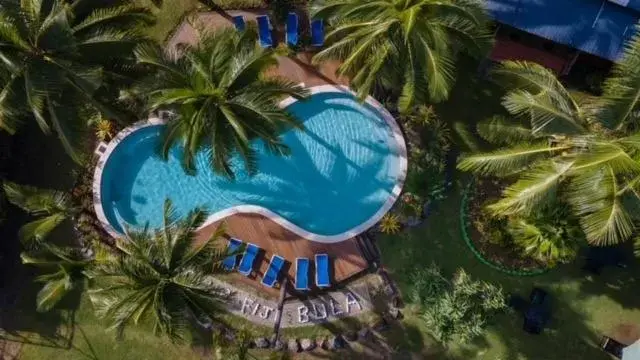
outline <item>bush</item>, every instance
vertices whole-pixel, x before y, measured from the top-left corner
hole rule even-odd
[[[267,5],[264,0],[198,0],[203,4],[210,8],[214,8],[218,7],[225,10],[244,9],[261,8],[265,8]]]
[[[507,307],[502,288],[482,281],[473,281],[462,269],[458,270],[450,282],[443,277],[439,268],[433,264],[429,268],[416,270],[411,279],[413,286],[410,293],[410,298],[420,306],[422,319],[431,335],[441,343],[446,344],[456,339],[462,342],[466,342],[481,334],[494,316],[505,311]]]
[[[566,263],[575,259],[580,244],[585,244],[584,235],[577,220],[572,216],[567,206],[557,204],[551,207],[526,218],[513,218],[508,221],[507,230],[513,239],[514,244],[527,256],[553,266],[559,263]]]

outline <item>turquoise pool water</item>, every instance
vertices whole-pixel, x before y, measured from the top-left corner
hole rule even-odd
[[[391,196],[391,191],[400,179],[400,163],[396,141],[393,137],[391,128],[373,107],[360,103],[349,94],[334,92],[314,94],[308,101],[294,103],[286,108],[304,122],[305,131],[291,130],[282,135],[285,143],[291,148],[291,157],[278,157],[266,153],[261,142],[257,141],[253,144],[259,151],[257,175],[250,177],[242,170],[237,170],[237,179],[233,182],[212,172],[206,162],[210,151],[204,151],[197,157],[197,174],[193,176],[185,175],[180,163],[182,147],[178,145],[171,150],[168,162],[162,161],[157,154],[163,125],[150,126],[135,131],[117,145],[104,166],[101,182],[101,199],[106,218],[116,230],[122,231],[117,217],[134,227],[157,227],[161,225],[164,198],[171,199],[179,216],[200,205],[212,214],[238,205],[257,205],[268,209],[307,231],[320,235],[336,235],[352,229],[371,218]]]

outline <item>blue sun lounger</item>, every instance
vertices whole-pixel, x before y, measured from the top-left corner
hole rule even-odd
[[[324,43],[324,36],[325,38],[323,20],[321,19],[315,19],[317,20],[312,20],[311,25],[311,45],[314,46],[319,47],[323,45]]]
[[[327,254],[315,254],[316,276],[316,286],[320,288],[326,287],[330,287],[329,270],[329,258]]]
[[[253,269],[254,263],[258,254],[260,249],[257,245],[250,243],[247,247],[242,258],[238,269],[239,273],[240,273],[246,276],[250,275]]]
[[[237,15],[239,16],[233,16],[233,22],[236,29],[237,30],[241,32],[245,30],[246,28],[246,24],[243,16],[241,15]]]
[[[271,29],[272,29],[268,16],[262,15],[256,18],[258,24],[259,38],[259,42],[261,47],[265,48],[274,46],[273,45],[272,33]]]
[[[281,270],[285,262],[284,258],[277,255],[273,255],[271,259],[269,264],[268,269],[262,280],[262,284],[269,287],[273,287],[277,281]]]
[[[227,254],[233,254],[229,256],[223,261],[223,265],[224,269],[231,271],[236,267],[237,259],[239,254],[235,254],[239,250],[242,245],[242,241],[234,238],[231,238],[227,247]]]
[[[290,12],[287,17],[286,24],[286,41],[289,46],[293,46],[297,45],[299,36],[298,35],[298,24],[299,26],[298,15],[294,12]]]
[[[309,276],[309,258],[296,258],[295,289],[298,290],[308,290],[309,288],[308,282]]]

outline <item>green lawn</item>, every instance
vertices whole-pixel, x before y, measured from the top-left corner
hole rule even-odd
[[[159,1],[149,0],[134,0],[136,4],[152,9],[157,18],[156,24],[151,28],[149,30],[148,35],[158,42],[163,42],[180,21],[184,15],[202,5],[196,0],[163,0]]]
[[[467,346],[453,346],[447,351],[431,348],[424,351],[435,352],[434,358],[465,359],[507,359],[511,360],[524,359],[534,360],[553,359],[609,359],[597,346],[600,336],[608,333],[620,323],[640,323],[640,298],[635,287],[637,267],[626,269],[606,269],[602,275],[592,278],[586,276],[580,269],[581,261],[558,268],[546,274],[533,277],[514,277],[498,272],[479,262],[472,254],[460,236],[459,209],[461,197],[457,194],[445,200],[424,225],[403,235],[383,237],[379,242],[384,264],[402,289],[407,289],[410,285],[407,281],[412,268],[434,262],[450,273],[461,267],[475,278],[502,285],[507,292],[526,296],[534,285],[548,290],[553,299],[553,319],[549,329],[537,336],[527,334],[522,331],[522,317],[517,314],[508,314],[500,317],[484,336]],[[423,344],[433,344],[420,328],[420,322],[412,313],[409,306],[404,324],[410,332],[411,341],[404,341],[411,351],[419,351]],[[390,341],[398,340],[395,336]]]

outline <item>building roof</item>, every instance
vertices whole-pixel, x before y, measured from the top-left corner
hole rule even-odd
[[[634,26],[640,17],[640,0],[487,0],[487,6],[490,13],[497,21],[539,36],[615,62],[622,54],[624,42],[630,38],[636,31]]]
[[[561,74],[565,67],[568,60],[544,50],[534,48],[506,39],[497,38],[490,56],[491,59],[496,61],[507,60],[531,60],[550,69],[556,73]]]

